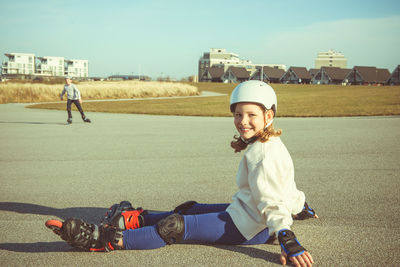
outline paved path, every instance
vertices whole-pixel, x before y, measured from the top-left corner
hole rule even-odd
[[[279,247],[270,245],[236,246],[175,245],[156,250],[144,251],[120,251],[109,253],[84,253],[74,251],[43,226],[45,219],[53,218],[81,217],[91,222],[97,222],[108,206],[121,200],[129,200],[135,205],[150,209],[170,209],[184,201],[192,199],[202,202],[229,202],[236,190],[235,174],[241,156],[233,153],[229,146],[234,130],[231,118],[185,117],[95,113],[87,113],[94,123],[86,125],[80,121],[78,114],[74,113],[75,122],[71,125],[65,125],[66,111],[26,109],[20,104],[2,104],[0,108],[0,266],[104,266],[111,265],[126,266],[278,266]],[[400,266],[399,206],[400,202],[400,117],[369,117],[365,118],[277,118],[276,125],[284,130],[282,138],[293,157],[298,188],[305,192],[309,203],[317,210],[321,219],[294,223],[293,227],[302,244],[311,252],[318,266]]]

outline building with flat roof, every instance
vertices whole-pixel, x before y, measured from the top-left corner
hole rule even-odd
[[[9,60],[2,62],[2,68],[1,72],[2,76],[8,77],[23,78],[27,76],[32,78],[33,77],[41,76],[60,77],[68,76],[76,78],[88,78],[88,60],[75,59],[69,60],[62,57],[49,56],[37,57],[33,54],[23,53],[6,53],[5,55]]]
[[[255,73],[258,68],[267,67],[265,66],[282,69],[286,72],[286,66],[282,64],[254,64],[249,60],[240,59],[238,55],[234,53],[228,52],[222,48],[211,48],[209,52],[205,52],[199,60],[198,67],[198,76],[200,82],[211,81],[209,69],[213,68],[212,72],[216,72],[214,68],[221,68],[224,74],[231,67],[244,68],[251,75]]]
[[[40,74],[46,76],[56,76],[63,77],[64,75],[64,58],[62,57],[56,57],[47,56],[43,57],[37,57],[36,66],[36,74]]]
[[[226,49],[215,48],[211,48],[209,52],[205,52],[199,60],[198,71],[198,76],[199,78],[204,76],[204,74],[209,68],[214,67],[222,68],[224,72],[231,66],[242,67],[248,65],[251,67],[251,61],[245,60],[240,59],[238,55],[233,53],[227,52]]]
[[[76,77],[80,77],[87,78],[88,76],[88,60],[83,60],[73,59],[71,60],[65,60],[64,71],[65,69],[65,76]]]
[[[3,62],[2,63],[2,75],[7,75],[5,76],[14,75],[34,75],[35,73],[35,55],[30,53],[5,53],[7,54],[3,54],[9,59],[7,61]]]
[[[317,58],[315,60],[315,69],[319,69],[322,67],[333,67],[346,68],[347,66],[347,60],[341,52],[336,52],[332,50],[330,50],[326,52],[320,52],[317,54]]]

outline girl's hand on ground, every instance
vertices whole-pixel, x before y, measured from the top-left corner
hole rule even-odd
[[[289,257],[290,261],[297,267],[307,267],[312,266],[312,265],[314,262],[310,253],[306,251],[300,255],[292,257]],[[282,265],[286,265],[288,257],[286,253],[283,250],[281,251],[280,260],[282,264]]]
[[[313,214],[315,215],[311,218],[317,219],[320,217],[316,214]],[[297,219],[298,215],[292,215],[293,220],[294,219]]]

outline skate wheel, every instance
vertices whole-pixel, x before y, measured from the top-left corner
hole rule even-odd
[[[56,220],[52,219],[54,220],[47,220],[45,224],[47,228],[48,228],[54,231],[55,230],[60,230],[62,228],[63,222],[59,221],[60,220]]]

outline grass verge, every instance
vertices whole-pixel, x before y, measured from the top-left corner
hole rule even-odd
[[[278,97],[278,117],[330,117],[353,116],[369,116],[400,115],[400,86],[346,86],[324,85],[289,85],[278,84],[273,85]],[[154,100],[111,101],[97,102],[84,102],[83,107],[85,111],[96,112],[173,115],[194,116],[231,116],[229,109],[229,96],[219,96],[217,97],[207,97],[177,98]],[[200,92],[204,90],[225,93],[229,95],[235,86],[234,84],[209,83],[201,83],[197,84],[191,84],[197,86]],[[36,108],[65,110],[65,103],[55,103],[53,104],[40,104],[29,106],[29,108]]]
[[[198,95],[198,88],[187,83],[160,82],[152,81],[147,82],[141,81],[105,81],[103,82],[81,82],[77,85],[84,99],[115,99],[128,98],[157,97],[180,96],[189,96]],[[59,97],[64,85],[60,84],[30,83],[6,82],[0,84],[0,103],[21,103],[44,102],[58,101]]]

